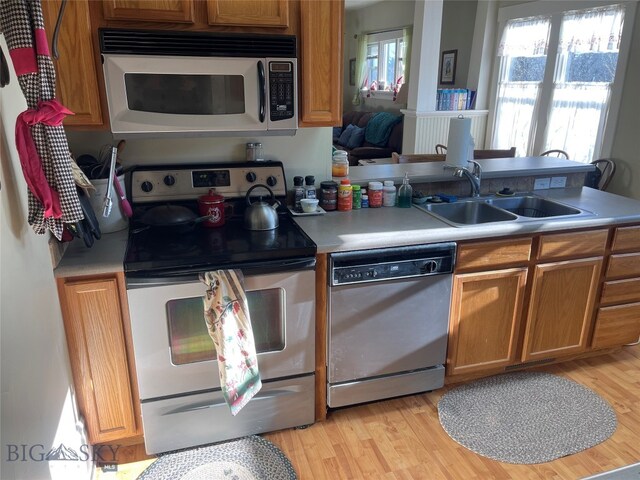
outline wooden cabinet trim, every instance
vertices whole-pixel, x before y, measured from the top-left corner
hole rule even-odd
[[[580,256],[600,255],[604,254],[609,231],[605,229],[599,230],[592,230],[577,232],[550,234],[545,234],[540,237],[540,245],[538,257],[539,260],[559,259]]]
[[[492,268],[526,263],[530,260],[532,240],[531,238],[522,238],[518,239],[498,240],[462,244],[458,246],[456,269],[458,271],[480,268]]]
[[[619,227],[615,228],[611,251],[616,252],[634,250],[640,250],[640,225],[636,225],[637,226]]]
[[[274,28],[285,28],[289,27],[289,0],[246,0],[242,1],[236,0],[232,1],[226,0],[207,0],[208,23],[211,25],[236,26],[248,26]]]
[[[623,277],[640,276],[640,251],[639,253],[619,254],[615,254],[610,256],[605,278],[610,279]]]
[[[603,348],[617,346],[635,342],[640,339],[640,302],[630,304],[599,308],[592,343],[593,348]]]
[[[102,0],[103,12],[105,20],[125,20],[145,22],[175,23],[194,23],[194,5],[193,0]]]

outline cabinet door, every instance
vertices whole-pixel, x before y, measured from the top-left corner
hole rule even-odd
[[[515,268],[498,271],[460,274],[454,276],[447,367],[447,374],[452,375],[491,369],[508,365],[515,362],[518,331],[523,303],[524,288],[526,280],[527,268]]]
[[[207,0],[208,21],[210,25],[247,26],[285,28],[289,26],[289,17],[288,0]]]
[[[85,417],[89,438],[91,444],[107,442],[138,435],[136,407],[134,404],[134,390],[131,381],[123,323],[123,307],[116,277],[71,281],[59,280],[59,290],[72,369],[80,408]]]
[[[522,359],[525,361],[542,358],[550,358],[558,355],[575,354],[586,350],[588,336],[602,263],[601,257],[541,264],[535,267],[529,308],[525,333]]]
[[[57,48],[59,52],[59,58],[53,60],[56,71],[57,95],[59,101],[75,114],[64,119],[64,126],[97,126],[106,124],[101,105],[100,99],[99,78],[94,55],[94,47],[91,26],[89,5],[87,0],[77,0],[66,2],[57,40]],[[61,4],[61,0],[48,0],[42,3],[49,45],[53,48],[53,35]]]
[[[103,6],[104,18],[108,20],[128,20],[148,22],[187,23],[194,23],[194,6],[192,0],[103,0]]]
[[[300,127],[325,126],[337,126],[342,124],[342,75],[343,53],[343,22],[344,0],[328,1],[302,0],[300,4],[301,15],[300,34],[301,92],[300,96],[299,123]]]

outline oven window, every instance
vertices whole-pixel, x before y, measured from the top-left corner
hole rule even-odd
[[[154,113],[196,115],[220,115],[245,113],[244,78],[240,75],[207,75],[126,73],[125,78],[125,88],[129,110]]]
[[[171,300],[166,304],[170,344],[171,361],[175,365],[193,363],[216,359],[215,347],[208,333],[204,317],[203,297],[193,297]],[[261,353],[284,350],[285,344],[285,334],[284,321],[285,317],[284,302],[284,290],[280,288],[246,291],[257,354]]]

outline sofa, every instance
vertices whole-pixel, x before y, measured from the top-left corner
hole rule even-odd
[[[333,137],[333,144],[335,148],[347,151],[350,165],[358,165],[358,161],[364,159],[389,158],[393,152],[401,153],[403,132],[403,117],[382,112],[351,111],[344,114],[342,126],[334,128]],[[366,130],[369,123],[377,114],[382,114],[374,124],[384,117],[388,120],[388,136],[384,133],[382,138],[377,137],[385,143],[372,143],[366,140],[371,137]],[[349,128],[357,132],[351,136],[345,141],[345,131]],[[348,126],[353,124],[357,129]]]

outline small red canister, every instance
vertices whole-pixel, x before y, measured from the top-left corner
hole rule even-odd
[[[214,190],[210,189],[208,194],[200,196],[198,199],[199,212],[201,216],[210,216],[211,218],[202,222],[203,226],[212,228],[215,227],[220,227],[224,225],[225,221],[225,209],[224,198],[222,195],[216,194]]]

